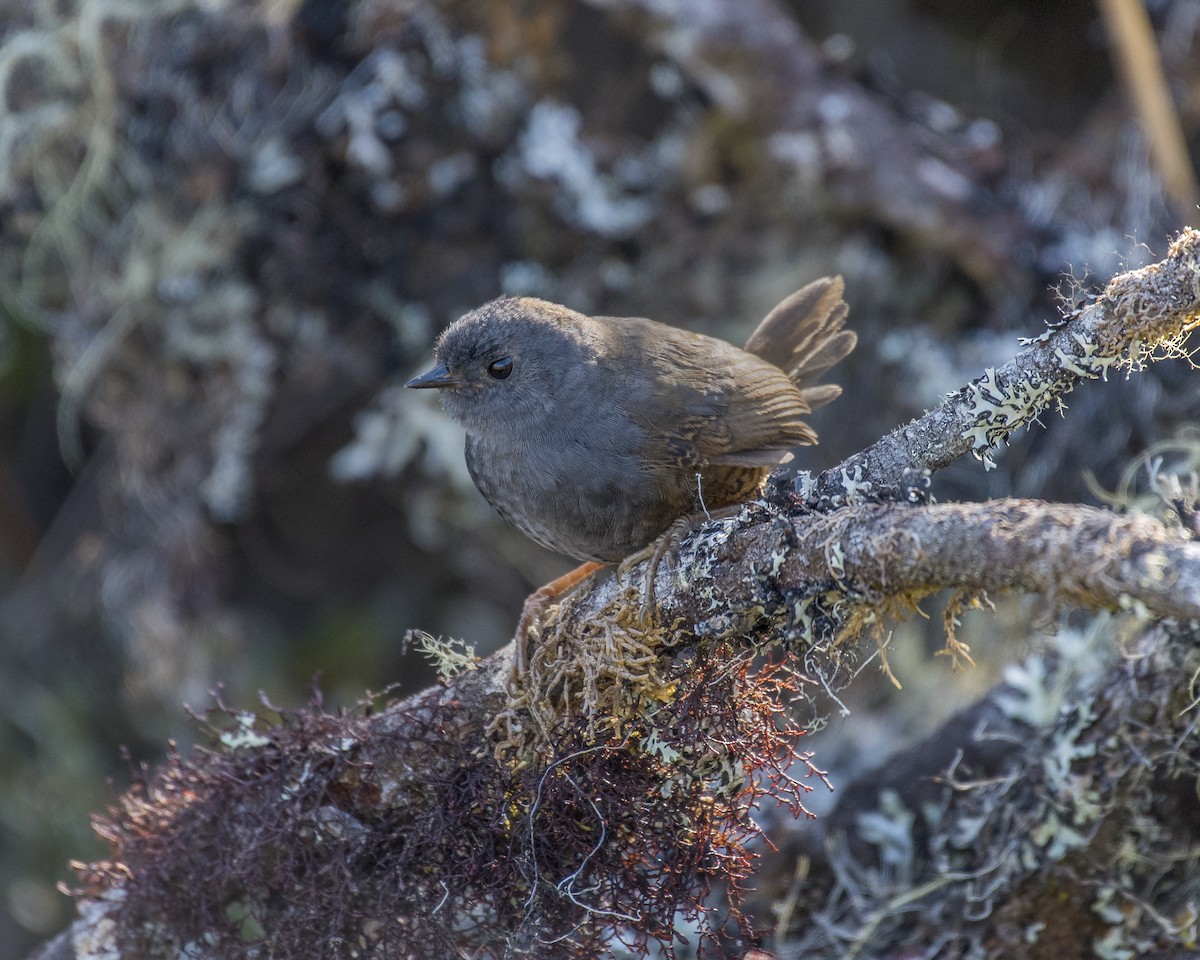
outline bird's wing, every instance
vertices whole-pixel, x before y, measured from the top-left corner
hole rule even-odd
[[[601,318],[626,344],[620,355],[629,359],[630,370],[616,381],[631,415],[640,425],[646,438],[645,459],[673,465],[700,466],[711,464],[753,467],[771,466],[791,460],[790,448],[816,442],[816,435],[801,418],[811,410],[802,393],[779,368],[726,342],[644,320]]]
[[[723,428],[700,439],[696,445],[707,463],[750,467],[771,466],[788,462],[792,457],[789,451],[796,446],[814,444],[818,437],[803,418],[811,409],[804,396],[781,370],[759,358],[722,343],[728,362],[720,372],[719,382],[725,384]]]

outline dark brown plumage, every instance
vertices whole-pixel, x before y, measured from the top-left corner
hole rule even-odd
[[[500,298],[466,314],[443,333],[436,346],[436,368],[406,384],[415,388],[440,388],[446,412],[467,429],[466,462],[478,489],[500,514],[540,544],[576,559],[615,562],[647,546],[681,517],[737,503],[754,496],[771,467],[791,460],[790,448],[817,441],[803,416],[838,396],[840,387],[815,382],[855,347],[855,334],[842,329],[847,313],[841,278],[825,278],[808,285],[775,307],[741,349],[717,339],[644,319],[592,317],[534,298]]]

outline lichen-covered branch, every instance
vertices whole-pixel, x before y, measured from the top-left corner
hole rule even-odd
[[[271,724],[242,713],[213,732],[221,750],[173,760],[143,788],[128,795],[103,829],[117,849],[114,860],[88,868],[82,910],[92,949],[123,947],[130,956],[159,956],[206,936],[218,957],[236,955],[241,940],[268,941],[277,956],[299,956],[306,945],[357,936],[385,955],[435,957],[458,945],[478,955],[499,955],[515,941],[531,956],[586,956],[622,933],[635,948],[666,934],[677,909],[699,916],[703,892],[714,877],[733,884],[747,871],[748,809],[770,794],[801,813],[807,785],[795,779],[797,768],[821,778],[795,746],[801,731],[780,722],[782,705],[808,695],[789,655],[756,673],[750,666],[761,644],[819,647],[821,670],[834,670],[846,647],[829,642],[944,585],[971,592],[1020,588],[1103,609],[1129,606],[1159,616],[1200,618],[1200,547],[1151,519],[1032,502],[931,506],[864,503],[817,515],[782,494],[732,521],[703,526],[687,537],[658,583],[667,630],[632,622],[630,592],[611,579],[563,604],[545,624],[528,673],[506,684],[512,661],[507,651],[432,690],[372,716],[341,718],[301,710]],[[195,896],[175,896],[187,884]]]
[[[101,830],[114,844],[114,860],[87,868],[76,955],[164,956],[204,938],[215,956],[237,956],[244,943],[268,944],[276,956],[300,956],[313,945],[357,938],[385,956],[439,957],[457,946],[477,956],[500,955],[516,942],[530,956],[589,956],[620,935],[635,947],[668,935],[677,909],[699,918],[703,892],[716,877],[733,884],[747,871],[748,809],[772,796],[803,812],[803,770],[819,784],[820,773],[796,747],[800,731],[782,721],[781,706],[813,696],[795,671],[792,652],[757,672],[750,666],[760,647],[784,642],[830,671],[849,648],[830,641],[943,585],[971,592],[1020,588],[1103,609],[1127,606],[1161,617],[1200,618],[1200,546],[1151,519],[1033,502],[929,506],[865,503],[818,515],[780,494],[735,520],[702,526],[685,539],[658,583],[667,631],[630,620],[637,594],[608,579],[566,603],[546,622],[527,675],[509,681],[509,650],[425,693],[372,715],[334,717],[315,709],[265,719],[233,712],[211,729],[218,749],[171,762],[115,809]],[[1031,850],[1001,873],[1010,887],[1089,838],[1058,797],[1045,822],[1059,832],[1022,839]],[[836,887],[825,877],[798,912],[846,911],[820,899]],[[896,928],[902,912],[861,928],[863,940]],[[1063,763],[1090,759],[1091,733]],[[1187,677],[1155,680],[1182,697]],[[1009,794],[1037,791],[1052,771]],[[996,869],[976,866],[981,883]],[[867,884],[860,874],[836,882]]]
[[[752,636],[763,630],[796,629],[801,606],[816,595],[837,595],[836,603],[872,608],[913,601],[945,588],[974,592],[1023,591],[1094,609],[1135,609],[1157,618],[1200,619],[1200,545],[1147,516],[1118,516],[1104,509],[1007,500],[981,504],[908,505],[871,503],[852,505],[827,514],[783,511],[758,504],[747,507],[737,519],[706,524],[680,546],[670,567],[657,571],[656,590],[662,621],[700,637]],[[566,599],[558,616],[566,630],[603,619],[622,598],[621,585],[614,579]]]
[[[1137,370],[1150,359],[1179,352],[1182,341],[1200,321],[1200,232],[1188,228],[1177,237],[1164,261],[1114,277],[1100,296],[1030,343],[1024,351],[999,368],[990,370],[945,400],[937,409],[902,427],[818,477],[816,492],[833,497],[853,491],[859,483],[874,487],[899,487],[923,470],[936,471],[969,451],[984,462],[985,467],[994,466],[989,451],[1021,428],[1029,426],[1083,380],[1106,378],[1110,370]]]
[[[662,668],[630,672],[629,662],[655,663],[665,649],[687,642],[759,647],[781,641],[805,657],[808,670],[824,679],[837,677],[843,659],[854,655],[839,642],[869,629],[881,637],[890,616],[907,615],[929,594],[949,588],[961,599],[1015,591],[1043,595],[1058,604],[1101,610],[1129,610],[1150,618],[1200,619],[1200,544],[1146,516],[1118,516],[1106,510],[1029,501],[914,506],[894,503],[858,503],[826,513],[812,513],[792,495],[776,490],[763,501],[747,506],[738,517],[701,525],[680,544],[669,564],[660,565],[655,584],[659,623],[640,625],[630,614],[638,599],[640,570],[624,583],[614,575],[570,596],[546,619],[505,718],[526,736],[508,732],[511,740],[527,746],[549,733],[563,710],[608,721],[638,699],[628,699],[630,689],[651,697],[670,682]],[[950,606],[946,654],[970,661],[969,650],[953,636],[954,605]]]
[[[783,896],[789,922],[776,935],[783,957],[827,958],[946,957],[1183,957],[1196,955],[1200,853],[1196,829],[1196,785],[1200,770],[1200,716],[1195,679],[1200,668],[1200,636],[1193,627],[1155,628],[1130,641],[1108,669],[1081,676],[1076,664],[1087,638],[1076,636],[1032,656],[978,704],[947,722],[932,738],[889,758],[887,765],[839,787],[840,801],[831,815],[797,838],[787,857],[807,857],[810,867],[804,885]]]

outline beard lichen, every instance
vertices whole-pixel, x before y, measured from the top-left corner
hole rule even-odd
[[[515,642],[527,644],[524,667],[510,679],[507,705],[496,717],[489,731],[497,738],[497,750],[522,755],[543,755],[554,750],[555,731],[563,721],[585,717],[587,740],[613,736],[620,739],[625,719],[642,715],[648,705],[671,700],[677,683],[668,677],[663,652],[671,646],[669,629],[640,617],[640,594],[635,586],[626,582],[602,614],[562,629],[563,606],[552,606],[526,637],[518,637]]]

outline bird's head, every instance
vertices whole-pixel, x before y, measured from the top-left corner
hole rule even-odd
[[[445,330],[435,346],[435,368],[407,382],[406,387],[440,389],[443,406],[449,415],[471,432],[484,433],[515,427],[531,427],[551,414],[582,368],[595,362],[595,353],[590,343],[587,318],[564,307],[534,298],[501,297],[469,312]]]

